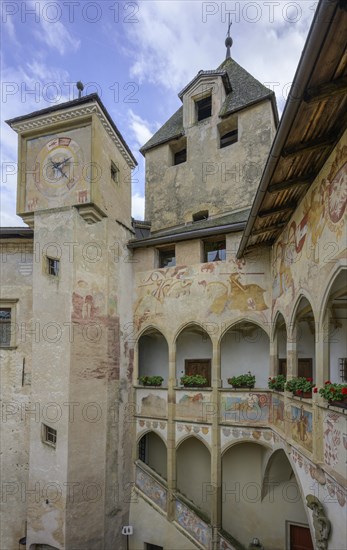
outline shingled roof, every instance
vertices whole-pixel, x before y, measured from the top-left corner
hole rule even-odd
[[[225,74],[229,79],[232,90],[228,93],[220,111],[219,116],[223,118],[252,104],[257,103],[266,99],[270,99],[273,107],[276,123],[278,122],[278,116],[275,96],[274,92],[264,86],[231,58],[226,58],[216,71],[201,71],[194,78],[182,91],[183,92],[189,87],[191,83],[201,76],[215,74]],[[140,150],[143,155],[147,150],[184,135],[183,118],[183,107],[180,107],[174,114],[150,139]]]

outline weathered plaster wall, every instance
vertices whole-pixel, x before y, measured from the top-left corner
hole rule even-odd
[[[196,546],[188,538],[178,531],[176,527],[171,523],[167,521],[165,517],[159,513],[148,503],[142,498],[139,495],[131,507],[131,512],[129,520],[131,525],[136,525],[133,536],[129,537],[129,550],[143,550],[144,546],[144,541],[153,544],[167,548],[174,548],[178,550],[195,550]],[[148,529],[148,526],[155,525],[155,529]]]
[[[211,117],[186,128],[187,146],[187,162],[173,166],[169,142],[150,150],[146,154],[146,219],[152,220],[152,229],[156,230],[192,221],[192,214],[202,210],[208,210],[210,215],[241,209],[251,205],[271,144],[274,126],[273,111],[269,100],[237,112],[239,136],[237,143],[221,149],[219,145],[219,134],[217,125],[220,121],[217,110],[213,111]]]
[[[12,549],[18,548],[18,540],[25,535],[25,524],[28,496],[29,444],[29,425],[34,405],[31,398],[32,354],[31,356],[32,336],[30,332],[32,324],[32,291],[33,249],[31,240],[7,240],[1,243],[0,269],[1,273],[1,289],[0,300],[19,300],[12,303],[12,349],[0,348],[0,384],[2,411],[1,428],[1,469],[0,474],[2,486],[0,548]]]

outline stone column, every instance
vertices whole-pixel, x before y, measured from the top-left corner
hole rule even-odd
[[[176,343],[169,342],[169,368],[168,391],[168,415],[167,438],[167,471],[168,493],[168,503],[167,512],[168,520],[173,521],[175,518],[175,505],[174,494],[176,490],[176,447],[175,426],[174,417],[175,419],[176,398],[175,394],[176,380]]]
[[[211,427],[212,432],[211,459],[211,484],[212,488],[211,509],[211,521],[213,536],[213,550],[218,550],[218,544],[217,531],[221,526],[221,456],[220,433],[219,417],[220,409],[220,394],[219,389],[221,386],[221,372],[220,345],[218,340],[212,340],[213,347],[212,370],[212,387],[211,404],[212,416],[206,420],[212,422]]]

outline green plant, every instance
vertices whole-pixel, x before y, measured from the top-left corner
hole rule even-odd
[[[318,390],[318,388],[314,388],[314,393],[318,392],[322,397],[328,401],[342,401],[347,398],[347,384],[343,384],[333,383],[328,380],[325,382],[324,386]]]
[[[208,381],[206,377],[197,374],[195,375],[185,375],[180,378],[181,382],[184,386],[193,387],[203,387],[208,385]]]
[[[148,386],[161,386],[164,379],[160,376],[158,375],[155,375],[151,376],[143,376],[139,377],[139,381],[141,385]]]
[[[246,374],[236,376],[227,379],[228,383],[232,385],[235,388],[239,388],[243,387],[250,388],[254,388],[255,384],[255,375],[253,375],[250,371]]]
[[[283,374],[279,374],[279,375],[272,377],[269,378],[268,383],[268,387],[271,389],[279,391],[283,391],[286,383],[286,378]]]
[[[315,385],[312,378],[300,377],[296,377],[289,380],[286,382],[285,387],[286,391],[290,391],[294,394],[299,395],[305,393],[310,393],[315,386]]]

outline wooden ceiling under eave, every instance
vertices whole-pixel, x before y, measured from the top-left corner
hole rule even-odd
[[[252,209],[238,252],[239,257],[255,246],[273,244],[289,220],[293,212],[304,196],[347,127],[347,0],[330,0],[330,11],[325,9],[326,0],[321,0],[305,48],[275,140]],[[314,50],[316,59],[311,59]]]

